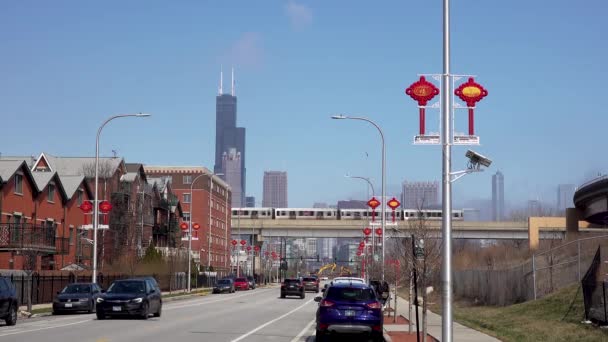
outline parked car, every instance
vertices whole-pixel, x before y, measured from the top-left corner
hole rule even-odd
[[[151,313],[156,317],[160,317],[162,310],[162,301],[161,294],[150,280],[141,279],[135,279],[117,280],[110,285],[107,291],[97,298],[97,308],[96,312],[97,318],[101,320],[106,318],[106,316],[138,316],[146,320]]]
[[[315,301],[319,303],[316,315],[316,341],[328,341],[334,334],[353,333],[359,333],[368,334],[375,341],[384,341],[382,333],[383,329],[383,322],[382,305],[378,300],[374,291],[370,286],[356,282],[350,283],[339,282],[331,286],[325,291],[324,296],[319,296],[315,297]]]
[[[8,278],[0,276],[0,319],[4,320],[8,326],[12,326],[16,324],[17,320],[18,306],[18,302],[15,288],[12,283]]]
[[[255,289],[256,287],[256,283],[254,277],[250,276],[247,276],[247,278],[249,285],[250,289]]]
[[[303,277],[302,279],[304,286],[305,291],[313,291],[318,293],[319,291],[319,282],[318,278],[312,277]]]
[[[222,292],[234,293],[235,291],[235,286],[233,280],[229,278],[226,278],[218,280],[213,288],[213,293],[224,293]]]
[[[246,278],[240,277],[242,278],[235,278],[234,283],[235,289],[238,290],[249,290],[250,287],[249,284],[248,280]]]
[[[52,314],[54,315],[63,313],[84,311],[91,313],[95,311],[97,298],[101,295],[101,289],[98,284],[92,283],[74,283],[68,285],[58,292],[53,301],[52,308]]]
[[[286,278],[281,285],[280,295],[282,299],[288,296],[298,296],[302,299],[306,298],[305,297],[305,292],[304,285],[301,279],[297,278]]]

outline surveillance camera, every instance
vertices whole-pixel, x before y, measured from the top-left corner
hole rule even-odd
[[[488,158],[474,151],[470,150],[468,150],[465,155],[468,159],[469,158],[471,163],[474,164],[479,164],[483,166],[488,167],[491,165],[492,161]]]

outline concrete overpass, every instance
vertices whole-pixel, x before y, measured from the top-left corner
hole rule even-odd
[[[255,234],[260,242],[267,237],[328,238],[359,238],[363,237],[362,229],[366,227],[366,220],[327,220],[303,219],[299,220],[265,219],[242,219],[232,219],[232,233],[236,234],[240,230],[241,234],[248,235]],[[529,222],[482,222],[452,221],[453,237],[459,239],[495,239],[530,240]],[[412,233],[411,221],[397,221],[395,226],[387,225],[386,230],[387,237],[407,237]],[[541,227],[537,229],[536,239],[565,239],[566,230],[565,225],[561,227]],[[441,236],[441,221],[432,221],[427,221],[429,229],[437,233],[437,237]]]
[[[608,175],[604,175],[581,185],[576,191],[573,199],[580,218],[592,224],[605,226],[608,222]]]

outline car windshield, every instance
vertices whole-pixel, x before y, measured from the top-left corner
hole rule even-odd
[[[283,282],[285,282],[285,284],[298,284],[299,282],[299,280],[295,279],[287,279]]]
[[[116,282],[111,285],[108,289],[107,293],[121,293],[136,294],[145,293],[145,287],[144,282],[140,281],[119,281],[121,282]]]
[[[235,282],[246,282],[248,281],[244,278],[236,278]]]
[[[91,287],[90,285],[80,284],[72,284],[67,286],[66,286],[61,293],[68,294],[91,293]]]
[[[307,278],[303,278],[303,281],[307,281],[308,282],[312,281],[316,281],[316,278],[308,277]]]
[[[228,285],[230,284],[230,280],[224,279],[226,280],[219,280],[218,283],[220,285]]]
[[[334,287],[330,287],[327,294],[327,298],[339,301],[366,301],[370,300],[375,299],[374,293],[368,288],[352,288]]]

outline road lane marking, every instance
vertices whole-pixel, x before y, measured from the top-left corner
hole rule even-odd
[[[38,331],[51,329],[64,327],[83,323],[87,322],[91,322],[93,320],[89,319],[60,325],[45,327],[27,330],[11,332],[2,334],[0,334],[0,337],[19,334],[25,333],[29,333]]]
[[[315,299],[312,299],[290,311],[272,320],[265,323],[245,334],[233,340],[230,341],[232,342],[236,342],[240,341],[253,334],[269,325],[286,317],[299,310],[307,305],[313,301]]]
[[[167,308],[163,308],[164,311],[169,311],[171,310],[184,308],[207,304],[220,302],[243,297],[253,295],[256,293],[261,293],[269,291],[267,290],[265,291],[260,291],[253,293],[245,293],[240,295],[225,297],[220,299],[214,300],[203,301],[199,301],[195,303],[186,304],[177,306],[171,306]]]
[[[304,329],[290,342],[300,342],[300,340],[304,334],[305,334],[309,331],[311,327],[316,321],[316,319],[313,319],[312,321],[308,323]]]

